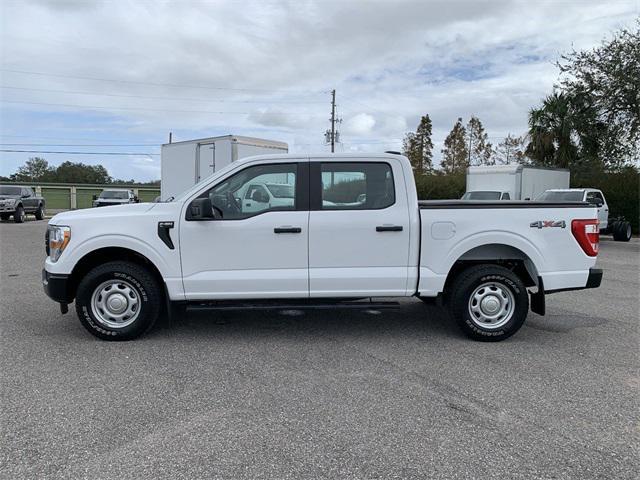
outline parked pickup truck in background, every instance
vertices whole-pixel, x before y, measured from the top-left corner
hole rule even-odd
[[[599,237],[596,207],[587,203],[434,201],[418,202],[411,164],[404,156],[389,154],[360,155],[284,155],[253,156],[230,164],[170,202],[118,206],[97,211],[82,210],[58,214],[49,222],[43,279],[44,291],[66,311],[73,300],[81,322],[94,336],[109,340],[133,339],[148,330],[162,312],[172,313],[177,305],[197,309],[323,307],[374,308],[391,305],[383,297],[415,297],[447,306],[461,329],[473,339],[492,341],[506,339],[521,327],[530,309],[544,315],[546,294],[560,291],[599,287],[603,271],[595,268]],[[273,205],[250,193],[255,200],[249,206],[243,201],[253,185],[281,185],[282,192],[293,192],[293,199]]]
[[[12,217],[15,223],[20,223],[24,222],[27,214],[34,214],[36,219],[40,220],[44,219],[45,213],[45,202],[44,198],[35,194],[32,188],[28,187],[8,185],[0,185],[0,218],[5,221]]]
[[[104,189],[98,197],[93,197],[93,207],[121,205],[132,203],[138,203],[138,199],[133,190],[121,189]]]
[[[601,233],[611,233],[615,241],[623,241],[627,242],[631,239],[632,233],[631,223],[622,218],[609,219],[609,207],[602,191],[594,188],[570,188],[565,189],[551,189],[547,190],[536,199],[543,202],[583,201],[589,203],[597,208],[599,224],[599,229]]]

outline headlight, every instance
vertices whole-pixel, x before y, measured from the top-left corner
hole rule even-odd
[[[1,202],[6,206],[8,206],[10,207],[15,205],[16,201],[15,199],[5,199],[5,200]]]
[[[64,226],[57,226],[49,225],[47,230],[48,240],[48,253],[52,262],[56,262],[58,260],[70,241],[71,231],[70,227]]]

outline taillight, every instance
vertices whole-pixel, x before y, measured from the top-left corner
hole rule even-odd
[[[587,256],[597,256],[599,248],[599,223],[597,219],[581,219],[572,221],[572,233],[575,238]]]

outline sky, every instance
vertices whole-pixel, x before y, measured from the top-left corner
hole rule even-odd
[[[517,1],[384,1],[287,1],[3,0],[0,4],[0,150],[34,150],[63,153],[0,152],[0,175],[10,175],[31,156],[42,156],[55,166],[66,160],[105,166],[112,177],[145,181],[160,179],[160,146],[172,131],[174,141],[230,134],[253,136],[288,142],[290,152],[316,153],[330,151],[323,133],[329,128],[330,91],[335,88],[340,136],[337,152],[376,152],[401,149],[403,134],[416,128],[421,115],[428,113],[433,121],[434,161],[440,162],[442,143],[458,117],[479,116],[494,145],[508,134],[522,135],[527,129],[527,112],[551,92],[559,76],[554,63],[562,53],[595,47],[619,28],[632,27],[640,12],[640,0],[578,1],[553,0]]]

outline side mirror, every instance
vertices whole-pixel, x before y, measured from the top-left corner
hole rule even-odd
[[[186,219],[195,221],[206,220],[216,220],[222,218],[221,212],[217,208],[213,207],[210,198],[197,198],[192,201],[187,210]]]

